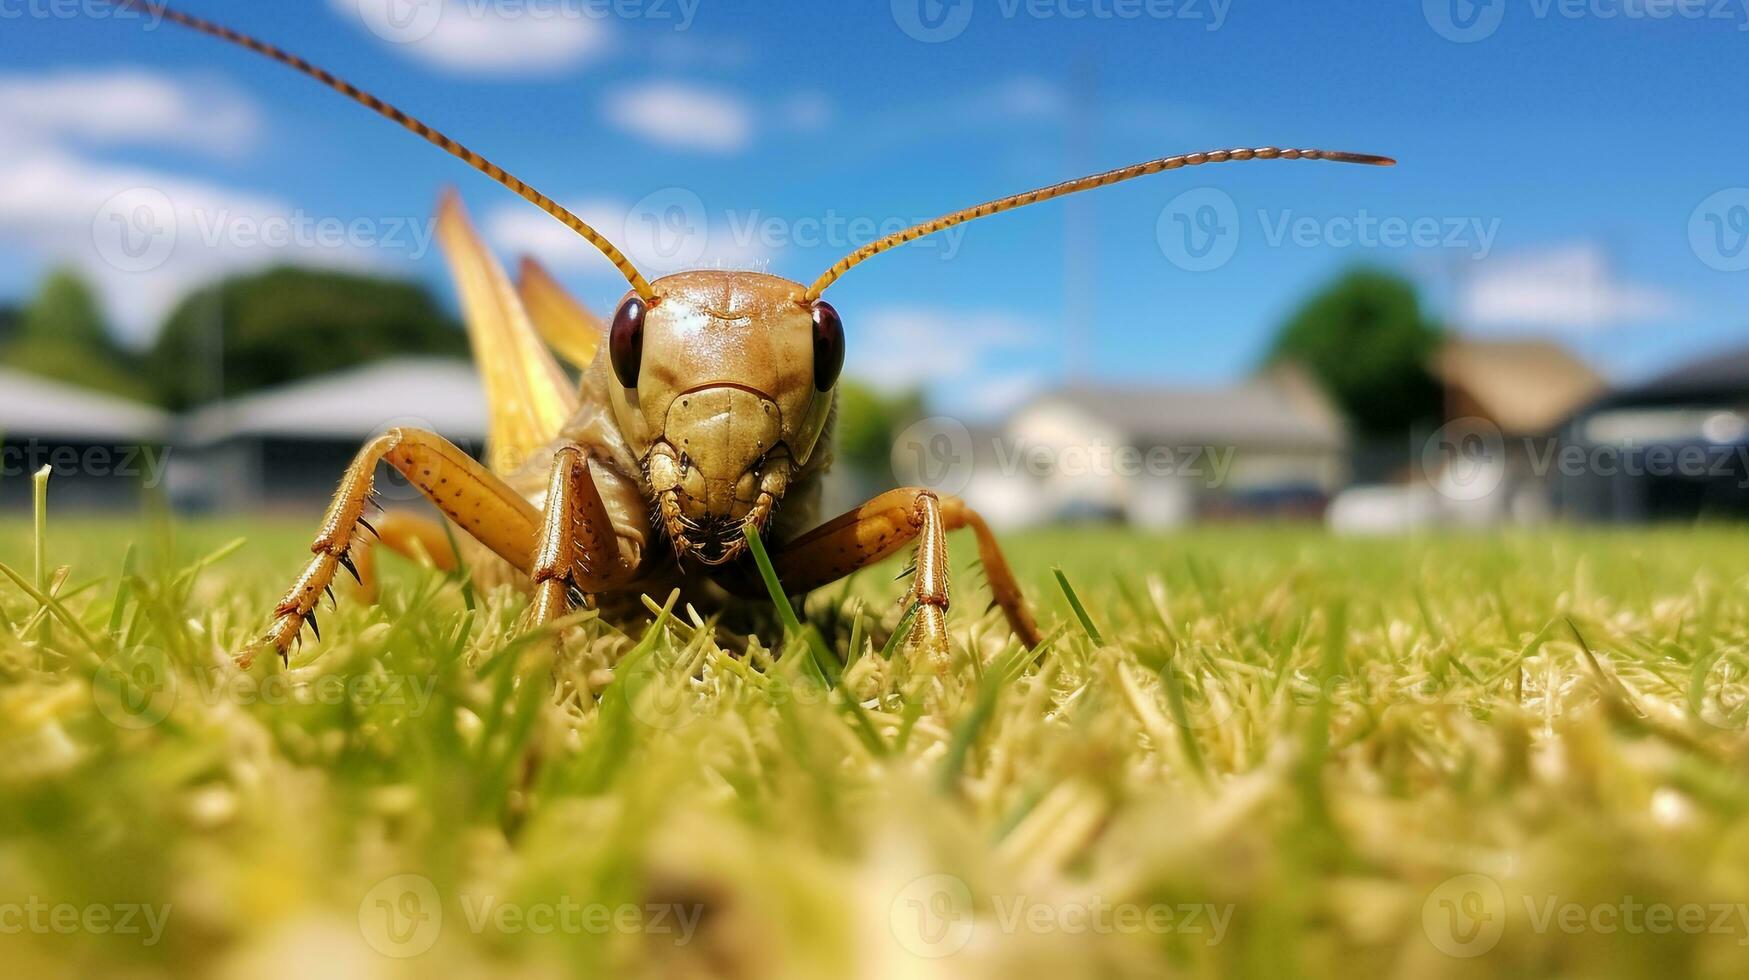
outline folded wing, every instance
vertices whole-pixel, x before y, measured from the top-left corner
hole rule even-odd
[[[516,472],[556,437],[577,408],[577,393],[537,332],[502,267],[481,242],[455,193],[446,193],[439,204],[437,232],[457,284],[474,359],[480,372],[488,405],[487,466],[498,475]]]
[[[533,258],[525,257],[520,266],[519,291],[523,304],[540,336],[563,359],[578,369],[586,368],[593,359],[606,332],[603,323],[567,291]]]

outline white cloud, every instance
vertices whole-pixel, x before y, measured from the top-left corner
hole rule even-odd
[[[761,133],[801,134],[821,131],[833,123],[835,107],[830,97],[817,90],[800,90],[767,102],[756,102],[730,90],[671,79],[658,79],[613,90],[603,100],[603,115],[610,124],[662,146],[727,155],[746,150]]]
[[[725,90],[672,80],[657,80],[621,88],[609,93],[604,102],[604,113],[611,123],[659,144],[676,148],[727,154],[744,150],[750,143],[755,133],[755,113],[750,104],[740,96]]]
[[[173,305],[195,288],[225,275],[284,262],[352,268],[374,264],[378,260],[369,249],[296,237],[280,243],[239,238],[251,229],[268,229],[295,216],[292,208],[272,197],[144,168],[91,161],[63,149],[28,145],[0,145],[0,240],[15,241],[49,261],[73,264],[95,285],[124,343],[145,344]]]
[[[1076,113],[1095,112],[1097,105],[1079,105],[1070,92],[1053,80],[1031,75],[1017,75],[983,81],[972,87],[941,92],[927,102],[892,105],[861,119],[852,135],[890,154],[892,146],[925,143],[946,136],[955,140],[973,134],[1032,132],[1038,127],[1060,127]]]
[[[1617,277],[1603,249],[1595,244],[1580,243],[1544,251],[1497,257],[1483,265],[1460,289],[1459,304],[1465,325],[1478,328],[1530,328],[1585,329],[1652,320],[1672,314],[1681,308],[1675,298],[1656,288],[1627,282]]]
[[[738,240],[728,216],[709,213],[697,194],[679,187],[657,191],[632,204],[602,198],[567,201],[566,206],[624,251],[647,277],[700,268],[759,269],[770,257],[758,242]],[[483,224],[488,238],[507,253],[532,255],[554,270],[611,274],[611,269],[593,246],[545,213],[519,202],[509,202],[487,212]]]
[[[816,131],[825,128],[832,121],[834,110],[831,100],[823,93],[815,91],[793,93],[777,105],[776,120],[783,128],[800,132]]]
[[[1057,83],[1037,76],[1018,76],[1002,80],[985,90],[974,93],[965,103],[965,108],[973,114],[1003,119],[1028,118],[1053,118],[1066,115],[1070,109],[1070,98]]]
[[[607,52],[611,34],[603,18],[588,15],[585,4],[500,4],[461,0],[332,0],[329,4],[345,18],[361,24],[372,33],[434,67],[460,74],[510,76],[550,74],[578,67]]]
[[[845,326],[850,336],[866,338],[892,354],[861,359],[848,366],[849,373],[884,392],[961,383],[993,383],[1002,376],[987,372],[991,355],[1035,347],[1039,341],[1039,331],[1031,322],[1008,313],[993,311],[965,311],[901,306],[870,309]],[[999,386],[991,389],[985,401],[1000,401],[1005,397]]]
[[[969,414],[987,418],[1002,418],[1010,415],[1030,399],[1046,388],[1048,381],[1040,371],[1020,371],[1011,373],[1001,373],[973,380],[963,394],[963,402]]]
[[[569,272],[594,272],[610,268],[597,249],[574,232],[543,212],[522,203],[508,203],[495,206],[485,214],[482,223],[486,238],[506,252],[535,257],[550,269]],[[602,200],[564,202],[565,206],[622,248],[624,205]]]
[[[224,154],[237,153],[253,144],[262,120],[256,106],[240,94],[210,80],[192,81],[142,69],[123,68],[92,71],[66,71],[43,75],[0,75],[0,127],[10,142],[72,140],[98,145],[157,144]]]

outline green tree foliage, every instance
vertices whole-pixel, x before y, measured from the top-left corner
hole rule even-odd
[[[152,400],[152,385],[142,377],[136,360],[116,345],[105,326],[101,310],[91,288],[73,271],[60,268],[47,276],[29,305],[17,314],[16,321],[0,333],[0,361],[11,367],[67,383],[138,400]]]
[[[1348,272],[1312,296],[1287,321],[1277,336],[1270,360],[1301,362],[1326,388],[1362,436],[1389,437],[1408,431],[1415,423],[1438,417],[1441,410],[1441,390],[1428,368],[1443,339],[1443,329],[1425,316],[1412,284],[1389,272],[1362,269]]]
[[[465,333],[419,284],[327,271],[287,267],[231,279],[185,298],[170,315],[147,362],[169,408],[180,409],[222,396],[231,396],[397,355],[447,355],[467,357],[468,349]]]
[[[24,312],[21,324],[22,336],[30,339],[59,341],[95,349],[107,348],[111,344],[98,303],[89,286],[73,270],[62,268],[51,272],[43,281],[36,296]]]
[[[915,393],[887,396],[851,378],[840,381],[835,420],[835,457],[839,465],[851,468],[863,474],[883,475],[891,471],[890,455],[893,439],[899,430],[922,414],[920,397]]]

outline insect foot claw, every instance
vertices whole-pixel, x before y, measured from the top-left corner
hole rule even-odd
[[[274,619],[263,641],[278,652],[283,662],[289,663],[288,651],[294,643],[300,643],[303,628],[307,622],[320,642],[320,636],[315,609],[321,596],[329,594],[329,587],[339,566],[351,567],[351,561],[344,556],[318,551],[293,585],[274,608]]]
[[[915,659],[937,673],[945,674],[951,666],[951,655],[946,628],[945,610],[942,606],[927,603],[919,605],[907,642]]]
[[[269,647],[279,656],[283,664],[289,665],[289,651],[294,642],[300,645],[303,628],[307,621],[313,620],[313,611],[309,614],[299,612],[296,608],[288,609],[282,608],[276,611],[276,616],[272,625],[258,646]],[[255,651],[251,650],[246,654],[252,663]],[[319,641],[320,635],[318,631],[317,636]]]

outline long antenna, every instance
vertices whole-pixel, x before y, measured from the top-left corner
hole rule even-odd
[[[251,50],[306,75],[391,120],[480,171],[559,220],[600,250],[628,281],[635,292],[648,303],[656,297],[651,285],[615,245],[575,214],[484,157],[413,116],[300,57],[278,47],[219,24],[177,11],[156,0],[107,0],[115,6],[134,9]]]
[[[949,214],[895,233],[858,249],[835,264],[809,286],[804,301],[811,302],[849,269],[884,251],[958,224],[1062,196],[1168,170],[1211,163],[1254,160],[1326,160],[1334,162],[1380,166],[1395,165],[1392,158],[1377,155],[1313,149],[1266,148],[1221,150],[1166,157],[1057,184],[989,202]]]

